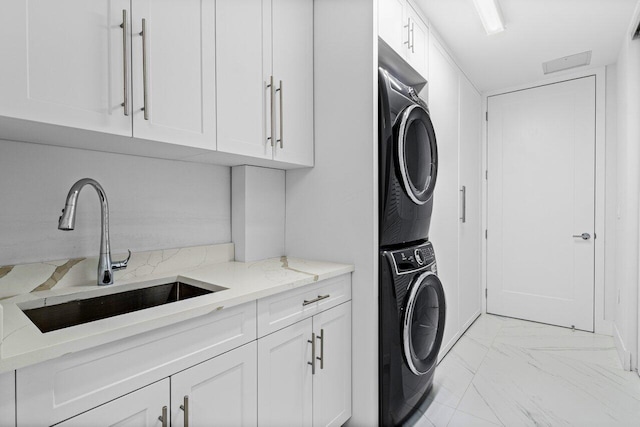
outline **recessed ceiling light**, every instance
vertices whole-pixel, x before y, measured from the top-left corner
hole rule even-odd
[[[576,54],[567,56],[542,63],[544,74],[547,74],[560,71],[574,68],[582,66],[589,65],[591,59],[592,51],[588,51]]]
[[[505,30],[502,15],[498,4],[498,0],[473,0],[476,8],[480,16],[480,18],[487,34],[489,35],[501,32]]]

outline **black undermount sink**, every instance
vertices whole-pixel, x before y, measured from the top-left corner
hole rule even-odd
[[[213,293],[214,291],[180,282],[174,282],[159,285],[84,299],[79,299],[57,304],[22,310],[29,319],[44,333],[124,314],[179,301],[207,294]]]

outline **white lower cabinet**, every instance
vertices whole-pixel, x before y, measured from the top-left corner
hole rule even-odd
[[[164,379],[93,409],[72,418],[56,425],[66,427],[83,427],[100,426],[134,427],[168,426],[169,396],[170,379]]]
[[[278,426],[341,426],[351,417],[351,303],[350,274],[339,276],[198,317],[138,335],[66,355],[0,375],[0,426],[180,426]]]
[[[0,374],[0,426],[15,426],[15,371],[10,371],[5,373]]]
[[[256,348],[258,344],[254,341],[243,346],[181,372],[171,377],[171,426],[257,426],[257,371]]]
[[[347,302],[258,339],[258,417],[260,426],[340,426],[351,417],[351,303]]]

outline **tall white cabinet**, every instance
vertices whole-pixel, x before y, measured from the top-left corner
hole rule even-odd
[[[446,353],[481,311],[481,272],[480,268],[481,252],[481,169],[481,97],[448,54],[442,44],[432,35],[430,39],[429,58],[429,106],[438,142],[439,168],[436,188],[434,194],[434,208],[430,234],[437,258],[438,270],[445,292],[447,304],[447,312],[442,354]]]

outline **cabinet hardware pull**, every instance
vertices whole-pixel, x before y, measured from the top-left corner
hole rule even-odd
[[[267,137],[267,141],[271,141],[270,142],[271,147],[274,147],[275,135],[275,91],[276,91],[274,83],[274,77],[270,75],[270,82],[265,87],[270,89],[270,126],[271,124],[270,132],[270,136]]]
[[[168,425],[167,406],[163,406],[162,411],[162,415],[158,417],[158,420],[162,422],[162,427],[167,427]]]
[[[279,106],[280,114],[280,137],[277,141],[275,141],[280,143],[280,147],[282,150],[283,146],[283,83],[281,79],[279,82],[279,88],[275,91],[279,92],[280,102],[280,108]]]
[[[123,8],[122,15],[122,23],[119,28],[122,28],[123,50],[123,76],[124,100],[121,106],[124,107],[124,115],[129,117],[128,86],[128,71],[127,48],[127,36],[128,32],[127,25],[127,10]]]
[[[316,358],[320,361],[320,369],[324,369],[324,329],[321,329],[320,334],[319,336],[315,336],[320,340],[320,356]]]
[[[410,32],[411,36],[411,44],[410,46],[412,53],[415,53],[414,48],[414,43],[415,39],[414,34],[414,24],[415,23],[411,22],[411,28]]]
[[[328,295],[319,295],[318,297],[311,300],[304,300],[302,304],[304,306],[314,303],[319,301],[330,297],[330,294],[326,294]]]
[[[142,51],[143,73],[143,108],[141,109],[144,113],[144,120],[149,120],[149,112],[147,96],[147,38],[146,23],[146,19],[142,18],[142,30],[139,34],[142,38]]]
[[[189,427],[189,399],[188,395],[185,395],[183,399],[185,404],[181,405],[180,404],[180,409],[185,412],[184,413],[184,427]]]
[[[406,44],[408,49],[409,48],[411,47],[410,43],[411,37],[411,19],[409,18],[407,18],[407,25],[404,26],[404,28],[407,28],[407,41],[403,42],[403,44]]]
[[[461,200],[462,208],[461,206],[462,211],[461,218],[460,218],[462,223],[466,223],[466,187],[462,186],[460,190],[461,194],[461,196],[462,202]]]
[[[315,333],[312,333],[312,339],[307,342],[312,344],[312,360],[311,362],[307,362],[307,364],[312,366],[312,375],[315,375],[315,366],[316,355],[315,357],[316,351],[316,337]]]

